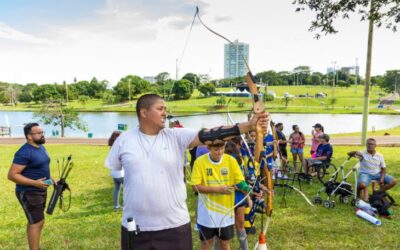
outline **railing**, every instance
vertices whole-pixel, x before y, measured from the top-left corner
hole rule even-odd
[[[4,126],[0,126],[0,136],[2,136],[9,135],[7,136],[11,137],[11,127]]]

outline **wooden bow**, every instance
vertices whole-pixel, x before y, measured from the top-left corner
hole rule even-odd
[[[246,74],[246,82],[253,97],[253,112],[256,114],[264,112],[265,108],[264,104],[262,100],[261,96],[258,91],[255,82],[254,77],[250,71]],[[273,205],[272,201],[273,197],[273,190],[272,175],[271,171],[266,164],[263,170],[264,179],[263,184],[268,188],[267,194],[268,194],[265,201],[266,215],[270,218],[272,214]],[[255,160],[260,164],[263,159],[262,155],[264,150],[264,140],[267,130],[263,128],[257,124],[256,127],[256,143],[254,151]],[[262,230],[265,235],[267,225]],[[266,221],[269,223],[269,220]]]

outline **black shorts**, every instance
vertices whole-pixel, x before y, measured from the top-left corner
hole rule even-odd
[[[199,230],[200,240],[203,241],[211,239],[215,236],[222,240],[231,240],[234,236],[234,225],[231,225],[226,227],[222,227],[221,230],[221,234],[219,234],[219,228],[209,228],[198,224]]]
[[[29,224],[35,224],[43,220],[44,220],[44,210],[46,206],[47,190],[42,190],[44,191],[24,191],[16,192],[16,194],[17,198],[21,205],[24,211],[27,218]]]
[[[128,250],[129,245],[130,243],[134,246],[130,249],[141,250],[155,249],[160,250],[168,250],[172,249],[181,250],[193,250],[191,228],[190,223],[178,227],[164,230],[156,231],[150,231],[140,232],[136,235],[132,233],[132,239],[133,240],[129,241],[129,233],[125,227],[121,226],[121,250]]]

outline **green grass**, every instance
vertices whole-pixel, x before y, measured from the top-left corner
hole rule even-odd
[[[357,114],[362,113],[363,97],[363,86],[358,86],[356,93],[354,87],[347,88],[341,87],[336,87],[334,91],[334,97],[337,98],[337,102],[332,108],[329,104],[329,101],[332,96],[332,88],[319,86],[270,86],[267,91],[273,91],[277,94],[277,98],[273,101],[265,104],[269,112],[289,113],[327,113],[338,114],[342,113],[349,114]],[[218,112],[226,112],[226,106],[217,107],[216,103],[217,97],[201,97],[199,92],[195,90],[190,100],[168,101],[168,109],[171,113],[180,115],[197,113]],[[79,111],[99,112],[103,111],[107,112],[111,111],[126,112],[134,110],[136,101],[112,105],[104,105],[101,100],[89,100],[84,106],[76,100],[68,103]],[[400,114],[392,108],[377,109],[379,94],[387,95],[377,88],[372,88],[370,95],[370,113],[377,114]],[[324,99],[318,98],[294,98],[289,104],[286,109],[282,101],[282,97],[285,92],[295,95],[303,94],[307,93],[312,96],[319,92],[324,92],[328,94],[328,98]],[[252,106],[252,99],[234,97],[230,106],[231,111],[243,111],[250,110]],[[9,106],[0,106],[0,110],[19,111],[33,111],[39,108],[40,105],[32,103],[22,103],[15,107]],[[230,91],[230,88],[219,88],[218,91]],[[394,103],[399,106],[400,99]],[[264,92],[265,88],[259,91]],[[238,104],[243,102],[243,106]]]
[[[113,183],[108,171],[103,165],[108,149],[104,146],[48,145],[47,148],[52,159],[51,168],[54,176],[57,176],[56,159],[67,156],[67,154],[72,153],[75,164],[70,176],[69,181],[72,191],[72,205],[70,211],[63,213],[58,210],[51,216],[47,216],[41,242],[42,249],[119,249],[119,240],[121,212],[113,212],[112,197]],[[376,227],[355,216],[354,208],[346,204],[339,204],[333,209],[328,210],[320,206],[311,207],[298,195],[292,192],[287,195],[287,208],[282,207],[282,189],[277,188],[274,203],[274,210],[270,227],[267,236],[269,249],[400,249],[400,242],[398,236],[400,209],[394,206],[394,220],[383,219],[382,227]],[[0,145],[0,176],[2,187],[0,194],[0,249],[27,249],[25,230],[26,219],[14,194],[14,184],[6,180],[6,175],[14,153],[20,147],[17,145]],[[380,152],[384,154],[388,167],[388,172],[398,178],[400,174],[398,156],[398,148],[379,148]],[[334,163],[339,166],[345,158],[345,152],[361,148],[353,147],[335,147]],[[303,190],[310,199],[314,196],[321,186],[316,180],[312,185],[303,184]],[[188,186],[188,204],[191,216],[194,217],[194,195]],[[400,188],[396,187],[391,193],[396,200],[400,202]],[[198,234],[193,231],[194,249],[199,249]],[[251,248],[253,247],[257,237],[252,235],[248,237]],[[236,237],[232,242],[232,249],[238,249]],[[356,162],[352,161],[344,167],[348,169]],[[260,223],[260,216],[256,219],[258,230]]]
[[[378,136],[384,136],[386,132],[387,133],[391,135],[400,135],[400,127],[397,127],[393,128],[381,130],[378,130],[374,132],[372,131],[368,131],[367,136],[371,137]],[[362,135],[361,134],[361,132],[354,132],[352,133],[333,134],[330,136],[339,137],[358,136]]]

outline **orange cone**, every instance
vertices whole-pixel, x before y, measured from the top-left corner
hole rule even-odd
[[[261,232],[259,236],[259,239],[258,246],[257,250],[267,250],[267,246],[265,237],[263,233]]]

